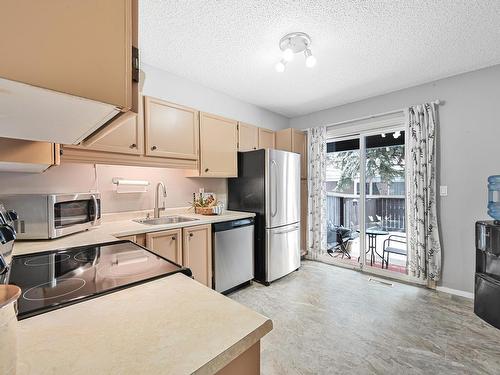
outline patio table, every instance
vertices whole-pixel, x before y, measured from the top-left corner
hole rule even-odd
[[[377,251],[377,242],[376,240],[378,235],[387,235],[390,233],[388,232],[383,230],[377,229],[371,228],[373,229],[368,229],[366,230],[366,234],[368,238],[368,248],[366,252],[364,253],[366,254],[370,253],[370,266],[372,266],[375,261],[375,254],[379,256],[382,260],[383,259],[382,255],[380,255]],[[361,232],[358,229],[357,232]]]

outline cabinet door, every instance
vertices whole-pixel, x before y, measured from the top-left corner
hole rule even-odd
[[[136,235],[123,236],[117,237],[117,238],[121,240],[128,240],[133,242],[141,246],[146,246],[146,238],[145,234],[138,234]]]
[[[90,150],[137,155],[142,155],[144,151],[144,132],[142,118],[139,110],[139,114],[132,112],[123,113],[117,118],[107,125],[100,131],[85,140],[81,145],[75,147]]]
[[[292,151],[301,154],[301,178],[303,179],[307,178],[307,138],[306,133],[298,130],[293,130],[292,135]]]
[[[18,1],[2,1],[1,11],[4,16],[0,24],[0,34],[4,36],[1,43],[3,52],[0,67],[0,77],[98,101],[129,109],[133,107],[133,90],[137,89],[132,80],[132,48],[137,31],[134,27],[133,19],[137,11],[137,0],[96,0],[74,1],[61,0],[41,1],[36,0]]]
[[[274,149],[275,147],[275,136],[273,131],[268,129],[259,128],[259,149],[265,148]]]
[[[181,229],[174,229],[170,230],[148,233],[146,235],[146,247],[150,250],[157,254],[178,264],[182,264],[182,238]]]
[[[198,159],[199,140],[198,113],[196,110],[149,97],[145,97],[144,101],[146,149],[146,155],[170,158],[195,160]]]
[[[212,250],[211,225],[201,225],[183,229],[183,266],[190,268],[193,274],[194,279],[207,286],[212,288]]]
[[[0,171],[12,171],[33,173],[42,172],[51,166],[59,163],[59,146],[52,143],[44,142],[32,141],[4,138],[0,138]]]
[[[291,127],[286,129],[280,130],[275,132],[275,145],[276,149],[281,150],[292,152],[292,131]]]
[[[240,122],[238,124],[238,151],[246,151],[257,150],[258,146],[258,128],[252,125],[247,124]]]
[[[275,143],[276,149],[292,152],[299,153],[301,156],[301,178],[303,179],[307,178],[307,148],[306,133],[296,129],[289,128],[280,130],[275,133]]]
[[[201,153],[200,176],[209,177],[237,177],[237,123],[236,121],[205,113],[201,113],[200,118],[200,149]]]

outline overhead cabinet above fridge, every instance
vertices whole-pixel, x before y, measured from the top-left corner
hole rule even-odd
[[[128,111],[138,112],[138,95],[139,65],[137,43],[137,0],[94,0],[78,1],[56,0],[47,1],[29,0],[21,1],[7,0],[2,2],[2,21],[0,25],[0,48],[2,55],[0,62],[0,136],[4,137],[67,144],[78,144],[114,118]]]

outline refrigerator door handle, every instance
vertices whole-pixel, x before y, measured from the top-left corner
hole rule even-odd
[[[299,225],[297,225],[293,227],[292,228],[281,231],[278,231],[274,233],[276,234],[283,234],[295,231],[299,229]]]
[[[274,217],[276,216],[278,210],[277,206],[278,192],[277,170],[278,166],[276,161],[275,160],[271,160],[271,180],[273,181],[274,187],[274,198],[271,199],[271,216]],[[273,170],[274,172],[274,177],[273,174]],[[274,210],[273,208],[274,205]]]

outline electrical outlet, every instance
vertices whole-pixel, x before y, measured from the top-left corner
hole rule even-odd
[[[440,186],[440,196],[447,196],[448,194],[448,187],[446,186]]]

